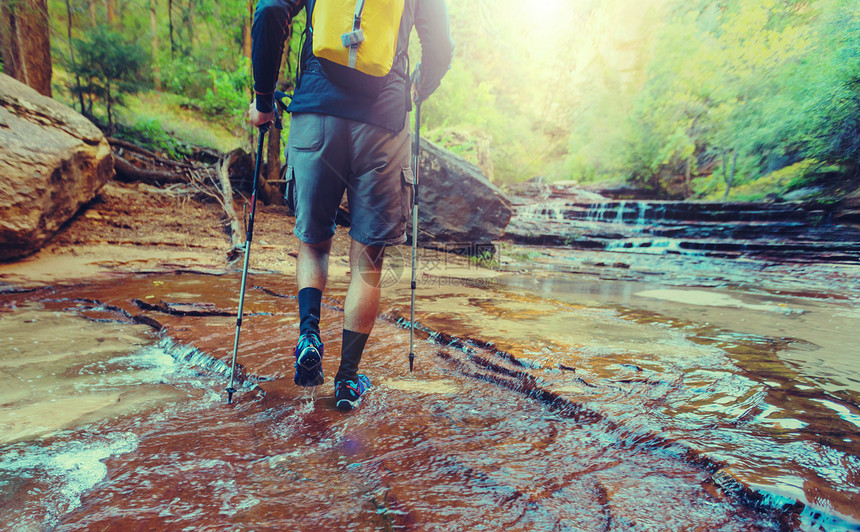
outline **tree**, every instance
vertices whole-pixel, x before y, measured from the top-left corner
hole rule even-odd
[[[71,71],[76,72],[75,64],[76,64],[74,53],[74,48],[72,44],[72,12],[70,0],[65,0],[67,16],[67,43],[69,47],[69,61],[72,66]],[[81,112],[84,113],[84,106],[83,97],[79,89],[81,85],[80,77],[77,73],[75,76],[75,87],[77,90],[72,92],[77,92]]]
[[[73,39],[79,60],[74,67],[76,75],[80,76],[82,83],[79,90],[91,100],[97,98],[104,102],[107,115],[108,131],[112,133],[114,120],[113,110],[116,105],[121,104],[123,95],[138,90],[139,84],[140,72],[145,62],[145,52],[138,44],[126,41],[124,37],[105,26],[98,26],[89,32],[85,39]]]
[[[5,73],[26,84],[46,96],[51,96],[51,88],[52,68],[50,52],[50,32],[48,20],[47,0],[0,0],[0,18],[4,22],[0,26],[0,52]]]
[[[161,78],[160,67],[158,59],[158,55],[160,48],[158,34],[158,19],[156,10],[157,4],[156,0],[149,0],[151,35],[152,57],[153,77],[154,85],[156,90],[161,90]]]
[[[269,130],[266,153],[266,173],[261,175],[259,185],[262,192],[262,197],[267,204],[283,203],[283,191],[281,187],[275,186],[271,183],[278,183],[281,178],[282,131],[274,127]],[[292,66],[300,53],[296,39],[304,30],[304,15],[302,14],[287,27],[287,34],[284,45],[276,88],[289,93],[295,86],[294,72]],[[289,123],[289,117],[286,113],[282,113],[282,122],[286,128]]]

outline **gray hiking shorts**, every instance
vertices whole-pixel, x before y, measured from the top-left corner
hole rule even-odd
[[[406,126],[398,134],[378,126],[324,114],[310,113],[292,114],[287,148],[287,202],[295,207],[296,221],[294,233],[301,241],[311,244],[325,241],[334,235],[337,210],[345,190],[347,194],[351,223],[349,234],[352,239],[365,245],[386,246],[401,244],[406,240],[406,223],[410,213],[414,180],[410,162],[411,158],[410,131]]]

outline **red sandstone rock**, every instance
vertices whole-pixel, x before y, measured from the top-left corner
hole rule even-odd
[[[83,116],[63,104],[39,94],[34,90],[8,76],[0,74],[0,260],[13,260],[35,252],[63,226],[85,204],[94,198],[100,187],[113,176],[113,166],[110,147],[99,129]]]

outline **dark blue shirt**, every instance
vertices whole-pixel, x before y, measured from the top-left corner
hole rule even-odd
[[[397,49],[392,70],[377,94],[371,95],[363,94],[329,80],[312,51],[311,37],[306,38],[301,53],[300,77],[288,110],[292,112],[317,112],[378,125],[397,132],[405,125],[407,112],[411,109],[408,57],[407,53],[411,28],[415,27],[422,44],[421,77],[418,86],[419,97],[424,100],[436,89],[450,65],[453,49],[445,0],[406,0],[399,30]],[[252,53],[257,109],[262,112],[271,112],[280,59],[289,23],[304,7],[307,11],[307,21],[311,20],[315,0],[260,0],[257,5],[252,31],[253,42]]]

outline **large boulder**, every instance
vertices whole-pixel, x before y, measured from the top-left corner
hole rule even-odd
[[[499,188],[485,178],[479,168],[462,158],[422,138],[421,143],[419,184],[419,246],[434,247],[480,252],[481,248],[502,237],[512,214],[511,203]],[[411,216],[407,235],[411,238]]]
[[[8,76],[0,74],[0,260],[12,260],[35,252],[49,239],[85,204],[94,198],[100,187],[113,176],[113,166],[110,147],[99,129],[84,117],[65,105],[45,96]]]

